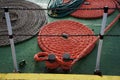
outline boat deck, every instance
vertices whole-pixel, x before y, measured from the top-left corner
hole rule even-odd
[[[102,51],[101,64],[100,68],[104,76],[105,75],[120,75],[120,55],[120,36],[105,36],[104,39],[103,47]],[[33,58],[36,53],[41,51],[41,50],[38,45],[37,40],[37,36],[34,37],[26,41],[19,43],[15,45],[16,49],[16,53],[18,64],[21,60],[25,60],[27,64],[26,65],[24,68],[20,68],[20,71],[24,73],[45,73],[45,66],[44,62],[36,63]],[[97,43],[94,49],[89,55],[82,59],[77,62],[73,67],[71,72],[69,73],[74,74],[93,74],[95,67],[98,43]],[[12,59],[11,50],[10,46],[3,46],[5,47],[0,47],[0,72],[3,73],[9,73],[13,72],[13,66]],[[94,30],[95,34],[99,34],[102,20],[102,18],[96,19],[80,19],[69,16],[62,18],[52,18],[48,16],[47,15],[48,19],[48,23],[58,20],[72,20],[80,22],[86,25],[90,28]],[[106,34],[119,35],[120,35],[120,19]],[[43,8],[46,8],[47,4],[49,0],[29,0],[27,1],[31,1],[39,5],[43,6]],[[107,21],[107,25],[110,24],[113,19],[119,14],[118,10],[115,11],[115,12],[108,17]]]

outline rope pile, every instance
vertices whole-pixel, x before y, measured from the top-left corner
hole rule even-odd
[[[46,16],[44,10],[36,10],[38,11],[30,10],[31,11],[27,10],[9,10],[10,14],[11,22],[12,24],[13,34],[20,35],[18,34],[26,35],[26,34],[30,35],[34,35],[38,33],[40,27],[47,23]],[[31,2],[23,0],[0,0],[0,7],[16,8],[39,8],[43,9],[41,7]],[[7,35],[8,33],[6,22],[4,12],[3,10],[0,10],[0,35]],[[9,40],[8,36],[4,36],[0,37],[0,46],[9,45]],[[15,43],[23,41],[32,37],[33,36],[16,36],[15,35],[14,40]]]
[[[57,68],[59,67],[63,69],[70,69],[72,65],[72,63],[74,60],[75,59],[81,58],[85,56],[91,52],[95,45],[94,43],[93,45],[93,41],[95,41],[96,37],[94,36],[68,36],[71,35],[80,35],[78,34],[85,35],[93,35],[94,33],[94,32],[84,25],[78,22],[67,20],[60,20],[62,21],[58,21],[50,23],[41,28],[41,29],[39,33],[39,35],[61,35],[61,37],[59,36],[38,36],[38,43],[40,47],[41,48],[46,52],[41,52],[35,55],[34,59],[37,61],[42,61],[47,60],[47,57],[52,54],[53,54],[57,57],[56,58],[55,62],[52,62],[52,63],[48,61],[47,63],[46,61],[46,66],[51,69]],[[70,59],[73,59],[73,61],[68,59],[68,61],[64,61],[63,59],[64,55],[69,56]],[[86,49],[90,44],[92,46]],[[86,53],[81,53],[84,51]]]
[[[50,23],[41,28],[39,35],[60,35],[58,36],[38,36],[38,42],[39,46],[46,52],[38,52],[34,57],[35,61],[44,61],[46,62],[46,66],[48,69],[49,70],[53,70],[59,68],[60,68],[66,71],[71,69],[72,65],[74,65],[76,62],[77,61],[85,56],[91,52],[94,47],[96,42],[99,40],[100,36],[97,37],[93,36],[68,36],[71,35],[80,35],[78,34],[87,35],[93,35],[94,33],[88,28],[84,25],[80,23],[72,21],[66,20],[62,20],[64,21],[58,21]],[[120,16],[120,14],[105,28],[104,32],[106,32],[119,20]],[[61,38],[60,36],[61,34]]]
[[[110,15],[111,14],[116,10],[114,10],[116,7],[116,0],[56,0],[52,2],[51,0],[50,1],[50,2],[48,6],[48,9],[54,8],[53,9],[55,10],[48,10],[48,14],[49,16],[57,18],[62,17],[66,17],[64,16],[70,15],[74,17],[81,18],[89,19],[98,18],[102,17],[103,13],[103,9],[101,8],[105,8],[103,7],[108,6],[109,8],[108,14]],[[90,8],[96,8],[99,9],[94,11],[92,10],[87,10],[87,9],[89,9]],[[85,9],[86,8],[86,10],[85,10],[81,10],[81,9]],[[63,10],[60,10],[61,9]]]
[[[79,7],[82,8],[103,8],[104,6],[108,6],[110,8],[116,8],[115,2],[112,0],[85,0],[84,3]],[[84,19],[88,18],[87,19],[99,18],[103,16],[103,10],[93,10],[95,11],[91,10],[77,10],[71,14],[71,16],[79,18],[86,18]],[[109,9],[108,14],[112,14],[115,10],[110,10]]]
[[[49,4],[48,5],[48,9],[53,8],[53,9],[57,8],[64,9],[62,10],[57,10],[59,9],[53,10],[48,10],[48,14],[49,16],[58,18],[67,16],[68,15],[75,11],[74,9],[69,10],[70,7],[71,8],[78,8],[80,4],[81,5],[82,4],[84,0],[66,0],[68,1],[64,0],[66,1],[62,0],[56,0],[52,1],[50,0]],[[68,9],[66,9],[67,7]]]

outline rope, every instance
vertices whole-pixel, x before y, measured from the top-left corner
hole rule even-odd
[[[55,10],[50,10],[48,11],[48,15],[52,17],[63,17],[68,15],[75,11],[75,9],[72,9],[70,10],[66,8],[77,8],[82,4],[84,0],[69,0],[69,2],[64,3],[64,0],[55,0],[50,2],[52,3],[48,5],[48,10],[50,8],[54,8],[52,9],[57,8],[64,9],[62,10],[57,10],[59,9]]]
[[[85,0],[85,2],[79,7],[82,8],[102,8],[106,6],[108,6],[110,8],[112,9],[109,9],[108,12],[109,15],[113,13],[115,10],[113,9],[112,8],[116,8],[116,7],[115,3],[111,0]],[[96,11],[88,10],[77,10],[69,15],[71,15],[71,16],[79,18],[88,19],[101,18],[103,15],[103,11],[105,10],[94,10]]]
[[[4,8],[8,8],[10,10],[104,10],[104,8],[23,8],[9,7],[0,7],[0,10],[4,10]],[[120,9],[120,8],[116,8],[112,7],[114,8],[109,8],[109,10],[115,10]]]
[[[23,10],[25,11],[17,10],[11,10],[9,9],[11,20],[13,32],[13,34],[17,34],[15,35],[21,34],[21,33],[34,35],[38,33],[40,27],[47,23],[46,16],[45,17],[45,12],[43,11],[35,11]],[[17,1],[19,0],[0,0],[0,6],[2,9],[7,6],[7,7],[12,8],[37,8],[42,9],[41,7],[31,2],[23,0]],[[8,34],[6,23],[4,15],[4,11],[0,9],[0,26],[1,24],[0,29],[0,35],[3,35]],[[14,39],[15,43],[23,41],[32,37],[33,36],[14,36]],[[2,36],[4,37],[0,37],[0,46],[9,45],[9,40],[7,36]]]
[[[35,35],[23,34],[16,34],[18,35],[14,34],[13,33],[13,37],[16,36],[38,36],[51,37],[61,37],[63,35]],[[99,36],[99,34],[89,35],[83,35],[79,34],[77,35],[70,35],[67,37],[74,37],[87,36]],[[120,34],[105,34],[107,35],[102,35],[105,37],[120,37]],[[7,34],[3,34],[5,35],[0,35],[1,37],[4,36],[10,36]]]

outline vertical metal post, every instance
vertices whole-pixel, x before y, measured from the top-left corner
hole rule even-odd
[[[20,71],[18,69],[16,57],[15,47],[13,37],[12,28],[11,24],[10,17],[9,13],[8,8],[4,8],[5,16],[6,21],[7,25],[7,26],[9,37],[11,48],[13,61],[15,73],[16,72]]]
[[[106,24],[108,12],[108,7],[106,5],[104,8],[104,12],[103,16],[101,29],[100,33],[99,37],[100,36],[98,48],[97,57],[96,61],[96,65],[95,69],[94,74],[99,75],[101,76],[102,74],[100,70],[100,61],[102,48],[103,43],[103,39],[104,31]]]

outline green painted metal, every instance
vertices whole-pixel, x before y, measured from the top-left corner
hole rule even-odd
[[[104,75],[120,75],[120,69],[119,71],[120,65],[120,36],[112,37],[108,36],[110,37],[105,37],[104,40],[102,52],[101,63],[101,69]],[[36,63],[33,58],[34,54],[35,54],[41,50],[38,45],[37,40],[37,36],[34,37],[26,41],[19,43],[14,46],[16,46],[17,60],[19,62],[23,60],[27,61],[26,62],[26,66],[24,68],[20,68],[21,72],[28,73],[44,73],[45,69],[44,71],[45,66],[43,62],[41,63]],[[71,74],[93,74],[93,72],[95,68],[97,49],[98,44],[97,43],[93,51],[87,56],[76,63],[73,67]],[[13,72],[13,70],[12,59],[10,46],[3,46],[5,47],[0,47],[0,72],[3,73]],[[85,19],[78,19],[73,17],[67,16],[63,18],[59,18],[59,19],[52,18],[48,16],[48,22],[52,22],[58,20],[72,20],[80,22],[88,26],[89,28],[94,29],[95,34],[99,34],[100,29],[102,20],[102,18],[96,19],[87,20]],[[120,19],[106,34],[115,34],[120,35]],[[116,10],[113,14],[108,17],[107,25],[120,13]],[[44,2],[42,3],[47,3],[48,0],[29,0],[38,4]]]

